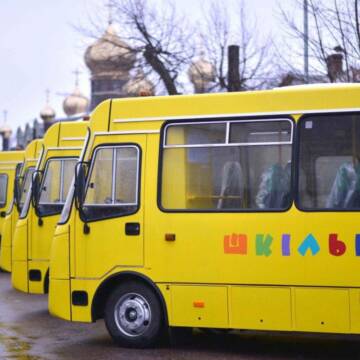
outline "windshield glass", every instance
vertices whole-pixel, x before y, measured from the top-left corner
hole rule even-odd
[[[74,194],[74,180],[75,182],[74,176],[73,178],[70,185],[68,194],[59,220],[59,224],[62,224],[66,222],[70,213],[70,210],[72,205],[72,201]]]
[[[77,158],[54,158],[48,160],[41,186],[39,201],[37,211],[39,216],[44,216],[53,215],[61,213],[70,185],[74,173],[74,169],[77,162]]]
[[[24,178],[22,183],[21,186],[21,193],[19,203],[19,210],[21,211],[22,208],[26,199],[27,194],[29,191],[31,183],[32,175],[35,169],[35,167],[29,167],[29,168],[25,170]]]
[[[69,190],[66,199],[66,201],[63,207],[60,218],[58,223],[63,224],[68,220],[72,206],[75,187],[74,189],[75,179],[75,171],[71,174],[70,178],[71,182],[70,183]],[[80,155],[79,160],[79,161],[83,161],[84,159],[88,144],[89,144],[90,136],[90,130],[88,129],[86,137],[84,142],[84,146]]]
[[[30,183],[28,191],[25,195],[25,200],[23,204],[23,206],[20,213],[20,219],[21,219],[25,218],[28,212],[29,206],[30,206],[32,190],[32,181],[30,180]],[[38,159],[37,164],[34,170],[39,169],[44,153],[44,147],[42,146],[41,152]],[[31,177],[30,179],[33,177],[31,175]]]
[[[0,207],[1,207],[5,206],[6,202],[7,188],[8,178],[7,174],[0,174]]]
[[[32,187],[31,183],[29,189],[29,190],[27,194],[26,195],[25,201],[22,208],[20,215],[21,220],[22,219],[25,218],[28,212],[29,207],[31,199]]]
[[[69,187],[74,171],[75,165],[78,159],[71,158],[67,159],[53,159],[49,160],[47,166],[42,184],[39,204],[43,205],[50,204],[63,204],[65,201]]]

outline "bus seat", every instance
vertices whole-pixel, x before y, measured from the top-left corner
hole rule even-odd
[[[358,164],[354,169],[355,177],[351,183],[351,185],[345,199],[345,208],[348,209],[356,209],[360,208],[360,165]]]
[[[258,208],[263,209],[283,208],[289,203],[290,199],[291,166],[290,162],[285,166],[284,170],[280,164],[275,164],[269,167],[261,176],[261,178],[258,192],[256,196],[256,204]]]
[[[359,197],[359,181],[360,171],[358,165],[356,171],[352,163],[347,162],[341,165],[338,170],[335,177],[330,193],[326,202],[326,208],[334,208],[345,209],[353,207],[359,200],[356,199]]]
[[[237,161],[227,161],[224,165],[222,171],[222,178],[221,186],[220,197],[217,204],[217,209],[229,208],[234,209],[241,208],[243,189],[244,191],[243,172],[240,163]],[[231,197],[233,198],[226,198]]]

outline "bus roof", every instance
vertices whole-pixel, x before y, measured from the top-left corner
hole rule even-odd
[[[82,146],[86,135],[86,130],[88,126],[88,122],[80,121],[74,122],[60,122],[56,123],[49,128],[46,132],[43,141],[45,148],[58,147],[77,147]]]
[[[43,140],[41,139],[34,139],[26,146],[25,151],[25,161],[27,161],[36,160],[39,156],[42,148]]]
[[[107,100],[100,104],[92,113],[90,124],[92,132],[102,132],[115,131],[158,130],[163,120],[195,118],[210,119],[227,116],[294,115],[313,113],[348,111],[360,111],[360,84],[316,84],[318,85],[295,86],[270,90],[224,93],[168,96],[127,98]]]
[[[17,164],[23,162],[24,158],[24,151],[1,151],[0,154],[0,169],[3,170],[10,170],[15,169]]]

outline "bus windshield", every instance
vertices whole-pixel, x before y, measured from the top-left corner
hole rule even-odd
[[[0,205],[1,207],[5,206],[6,202],[7,189],[8,177],[6,174],[0,174]]]
[[[64,204],[74,172],[74,170],[77,160],[76,158],[64,158],[50,159],[47,164],[42,182],[39,201],[39,212],[43,215],[50,215],[60,213]]]
[[[35,167],[29,167],[25,172],[21,190],[21,194],[19,202],[19,211],[21,212],[23,206],[26,198],[27,193],[29,192],[32,176],[33,173],[35,169]]]

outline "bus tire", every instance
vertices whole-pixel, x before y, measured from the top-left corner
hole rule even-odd
[[[105,324],[111,336],[116,343],[121,346],[135,348],[147,348],[153,346],[161,339],[164,325],[164,318],[160,302],[154,291],[147,286],[139,282],[134,281],[130,281],[119,285],[110,295],[106,304],[105,311]]]

